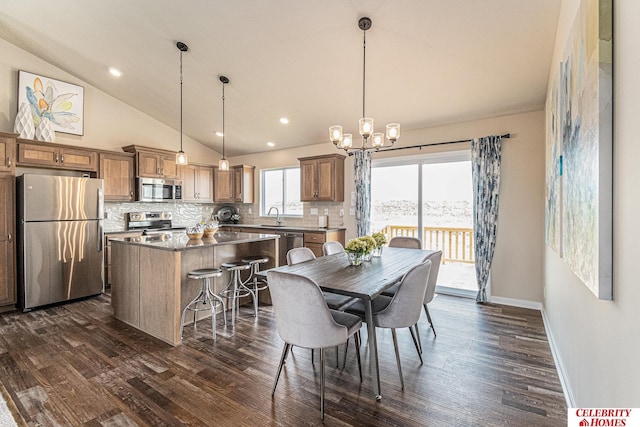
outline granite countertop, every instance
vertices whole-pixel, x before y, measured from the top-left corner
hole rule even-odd
[[[346,230],[346,227],[330,227],[326,228],[316,227],[303,226],[287,225],[278,226],[274,225],[252,224],[228,224],[220,224],[220,228],[229,227],[240,227],[244,228],[267,229],[275,231],[281,230],[284,231],[298,231],[305,232],[303,231],[316,232],[329,232],[341,230]]]
[[[219,231],[212,237],[195,240],[189,239],[187,235],[183,232],[173,232],[161,233],[147,236],[112,238],[110,242],[121,242],[127,244],[149,247],[156,249],[172,251],[182,251],[192,249],[197,249],[212,246],[247,243],[280,238],[279,236],[271,234],[251,233],[244,233]]]

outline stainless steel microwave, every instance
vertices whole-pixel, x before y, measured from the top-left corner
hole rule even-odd
[[[174,180],[150,178],[141,177],[136,179],[136,200],[142,202],[162,202],[178,200],[182,200],[182,181],[178,180]]]

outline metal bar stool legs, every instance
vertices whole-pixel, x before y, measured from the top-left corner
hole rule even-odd
[[[190,302],[186,305],[182,312],[180,328],[180,336],[182,340],[186,313],[189,310],[194,312],[194,332],[197,328],[197,311],[211,310],[212,316],[212,328],[213,340],[216,340],[216,309],[220,304],[223,310],[222,312],[225,326],[227,325],[226,314],[226,308],[224,300],[212,291],[211,286],[211,280],[212,278],[221,276],[222,272],[220,269],[200,269],[188,272],[187,278],[201,281],[201,286],[198,295]]]
[[[266,263],[269,261],[269,257],[265,256],[249,256],[242,258],[242,262],[247,263],[251,266],[249,277],[242,283],[246,286],[251,284],[254,292],[256,296],[256,303],[254,307],[255,314],[256,318],[258,314],[258,309],[259,291],[266,289],[268,286],[265,278],[263,279],[259,278],[258,274],[260,271],[260,264]]]
[[[254,310],[257,315],[257,295],[251,288],[247,287],[240,276],[240,272],[251,269],[252,268],[250,264],[242,262],[230,262],[221,264],[223,269],[230,272],[231,275],[230,282],[222,293],[225,296],[232,299],[232,326],[235,326],[236,312],[236,305],[239,311],[239,304],[240,298],[251,295],[254,306]]]

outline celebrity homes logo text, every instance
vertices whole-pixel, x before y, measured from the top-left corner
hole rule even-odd
[[[640,427],[640,409],[636,408],[568,408],[568,426],[591,427]]]

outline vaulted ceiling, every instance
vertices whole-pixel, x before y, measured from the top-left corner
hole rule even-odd
[[[376,120],[376,128],[383,129],[384,123],[399,122],[407,130],[543,108],[560,4],[560,0],[253,0],[119,0],[97,1],[3,0],[0,10],[0,36],[10,42],[178,130],[180,127],[179,53],[175,42],[182,41],[191,48],[183,55],[184,95],[184,133],[220,152],[222,138],[214,134],[222,128],[222,86],[217,76],[225,75],[232,81],[226,88],[225,123],[227,156],[268,151],[267,140],[275,143],[275,149],[327,142],[329,125],[342,124],[347,132],[357,133],[357,121],[362,112],[362,32],[357,25],[358,18],[368,15],[374,23],[367,33],[366,112]],[[109,65],[121,69],[123,76],[116,79],[107,72]],[[291,122],[283,126],[278,118],[287,117]]]

